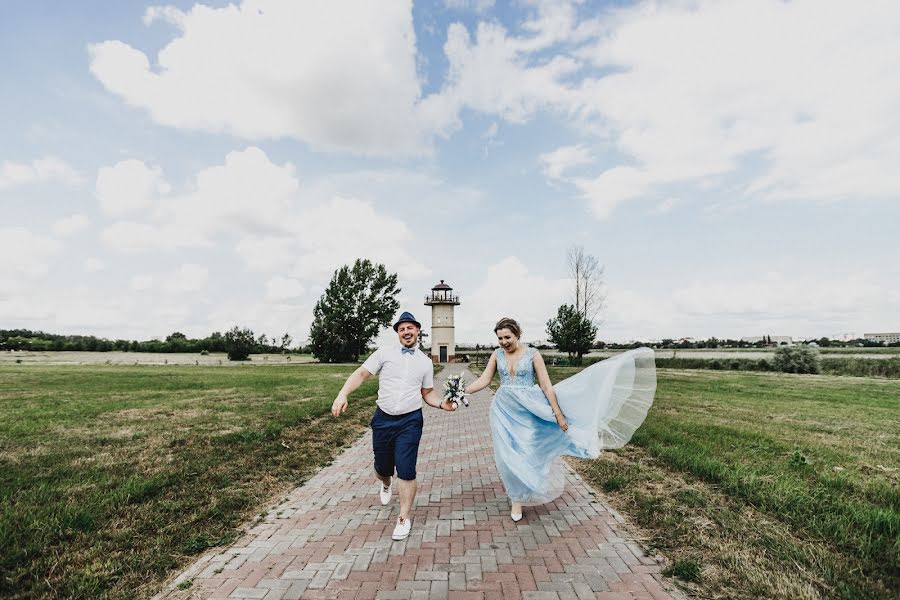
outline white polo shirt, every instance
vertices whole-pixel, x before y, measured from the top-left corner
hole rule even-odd
[[[400,344],[395,346],[379,348],[361,366],[374,375],[379,375],[379,387],[377,404],[382,411],[392,415],[398,415],[412,412],[422,407],[422,388],[433,388],[433,363],[426,355],[417,349],[412,353],[402,353]]]

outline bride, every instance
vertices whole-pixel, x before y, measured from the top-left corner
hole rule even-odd
[[[551,383],[541,353],[520,343],[521,328],[515,320],[503,317],[494,328],[500,347],[491,356],[482,375],[464,389],[465,394],[475,393],[489,385],[498,370],[501,384],[494,397],[490,412],[490,424],[497,468],[511,502],[511,518],[516,521],[522,520],[522,506],[549,503],[562,493],[566,474],[560,456],[567,455],[582,458],[596,458],[602,449],[623,447],[643,421],[653,401],[656,385],[654,354],[649,347],[628,351],[593,365],[554,386]]]

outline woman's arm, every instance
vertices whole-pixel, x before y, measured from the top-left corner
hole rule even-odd
[[[559,426],[565,432],[568,428],[568,424],[560,408],[544,362],[540,353],[536,351],[533,357],[533,363],[537,379],[540,387],[549,401]]]
[[[488,386],[492,380],[496,370],[496,354],[492,353],[490,358],[483,372],[479,378],[464,388],[464,393],[468,395],[478,392]]]

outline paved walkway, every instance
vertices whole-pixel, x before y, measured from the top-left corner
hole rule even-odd
[[[604,504],[577,475],[570,471],[565,493],[552,504],[525,508],[525,519],[515,524],[509,517],[509,504],[494,464],[488,422],[490,389],[473,396],[471,406],[450,414],[425,407],[426,425],[420,450],[418,472],[419,490],[412,514],[413,526],[409,539],[393,543],[390,538],[399,509],[396,488],[392,504],[381,507],[372,471],[371,434],[366,435],[254,525],[232,547],[202,557],[159,595],[159,599],[214,598],[282,600],[305,598],[354,599],[404,599],[493,600],[522,598],[531,600],[672,599],[655,559],[645,557],[628,533],[620,516]],[[464,372],[464,365],[449,365],[435,381],[439,387],[447,374]]]

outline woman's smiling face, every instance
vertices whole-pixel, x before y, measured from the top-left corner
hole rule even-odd
[[[518,344],[518,339],[508,328],[501,328],[496,331],[498,342],[507,352],[514,352]]]

